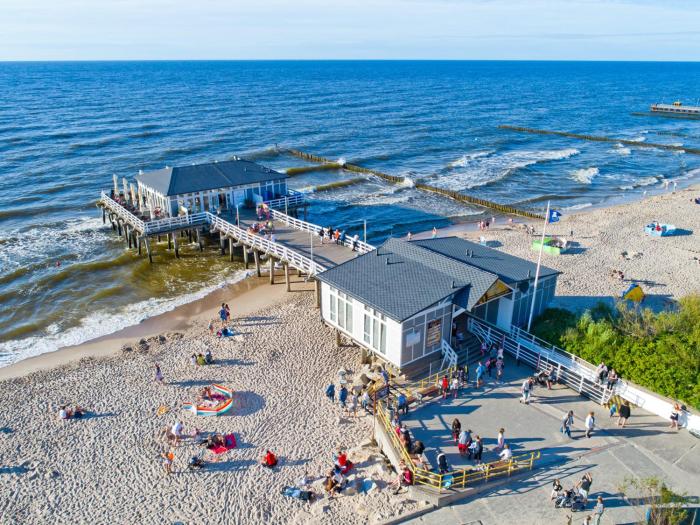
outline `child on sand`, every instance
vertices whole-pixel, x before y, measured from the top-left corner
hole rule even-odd
[[[261,462],[262,466],[272,469],[273,467],[277,465],[278,461],[278,460],[274,453],[267,449],[266,453]]]
[[[158,363],[155,363],[155,381],[161,384],[163,384],[164,380],[164,378]]]
[[[174,460],[174,454],[172,450],[170,450],[166,453],[162,453],[163,462],[163,466],[165,471],[168,475],[172,473],[172,464]]]

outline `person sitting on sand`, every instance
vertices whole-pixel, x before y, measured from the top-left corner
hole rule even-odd
[[[171,433],[174,439],[175,443],[178,443],[181,438],[183,437],[184,425],[182,421],[178,421],[172,426],[171,431]]]
[[[261,462],[262,466],[266,467],[271,469],[277,465],[278,461],[278,460],[274,453],[267,449],[266,453]]]
[[[197,364],[197,358],[196,354],[193,353],[190,358],[190,363],[192,366],[196,366]]]
[[[203,400],[207,400],[209,401],[213,400],[213,394],[211,390],[211,387],[207,386],[205,387],[204,387],[201,393],[201,397]]]
[[[329,495],[329,498],[333,498],[340,490],[340,484],[336,480],[332,469],[327,475],[324,484],[324,488]]]
[[[205,359],[206,364],[212,364],[214,360],[210,349],[207,349],[207,350],[204,357]]]
[[[205,358],[203,354],[199,353],[197,356],[197,365],[202,366],[206,365],[207,364]]]
[[[351,470],[353,466],[352,462],[348,460],[346,452],[342,451],[338,454],[334,464],[340,468],[342,474],[347,474]]]
[[[73,414],[72,410],[68,407],[66,405],[62,405],[64,406],[61,406],[58,414],[60,419],[65,420],[72,418]]]

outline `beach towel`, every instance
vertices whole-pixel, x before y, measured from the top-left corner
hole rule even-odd
[[[362,483],[359,492],[364,493],[368,493],[374,489],[376,488],[376,483],[371,479],[365,479]]]
[[[312,498],[312,491],[302,490],[296,487],[291,487],[287,486],[282,489],[282,494],[286,496],[290,497],[304,501],[310,501]]]
[[[226,452],[231,449],[236,448],[237,444],[234,434],[228,434],[224,436],[224,445],[219,445],[215,447],[208,449],[213,453],[218,455]]]

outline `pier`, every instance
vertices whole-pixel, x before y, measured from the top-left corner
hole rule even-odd
[[[148,221],[139,218],[134,211],[128,209],[103,191],[97,205],[102,211],[103,224],[109,221],[118,235],[123,237],[129,248],[135,248],[141,256],[144,247],[150,262],[154,262],[151,243],[154,238],[167,237],[169,247],[173,246],[175,255],[179,257],[178,239],[186,236],[192,243],[195,236],[201,251],[203,247],[201,236],[203,232],[218,234],[222,255],[226,254],[227,247],[232,261],[235,248],[240,248],[246,269],[252,264],[258,276],[262,275],[264,262],[269,265],[270,284],[274,284],[276,266],[281,265],[284,271],[286,286],[290,289],[289,272],[290,268],[311,278],[329,268],[374,249],[373,245],[347,237],[343,243],[327,242],[321,243],[319,232],[322,227],[297,218],[275,208],[285,206],[288,210],[290,206],[289,198],[266,201],[273,224],[273,241],[252,231],[253,223],[258,222],[254,210],[239,210],[238,216],[214,214],[208,211],[180,216]],[[300,194],[294,198],[304,200]]]

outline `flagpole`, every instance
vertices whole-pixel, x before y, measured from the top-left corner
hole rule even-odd
[[[530,331],[535,307],[537,289],[540,271],[542,255],[543,251],[546,227],[549,220],[550,206],[550,201],[548,201],[547,206],[543,228],[541,240],[541,244],[539,252],[537,265],[536,272],[533,289],[533,294],[527,329],[528,333]]]

